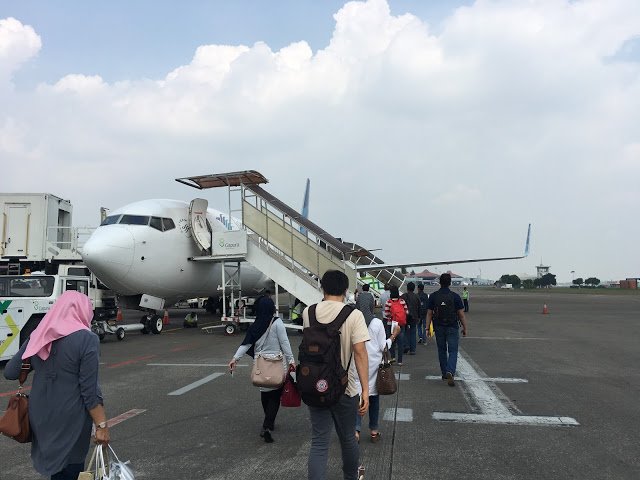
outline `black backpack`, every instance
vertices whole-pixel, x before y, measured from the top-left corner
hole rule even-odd
[[[457,324],[458,318],[457,312],[455,306],[455,301],[453,292],[444,293],[440,291],[436,291],[430,296],[434,297],[434,319],[437,324],[445,326],[453,326]]]
[[[336,404],[346,390],[348,382],[348,365],[346,370],[342,367],[341,359],[340,328],[355,308],[346,304],[332,323],[324,324],[318,323],[315,312],[318,304],[310,305],[308,312],[309,320],[309,326],[303,330],[303,338],[299,350],[299,364],[297,368],[296,379],[297,386],[303,400],[307,405],[317,407],[328,407]]]

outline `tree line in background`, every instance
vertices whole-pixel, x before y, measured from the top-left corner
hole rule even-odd
[[[511,284],[515,288],[543,288],[557,285],[556,275],[548,273],[541,277],[534,279],[526,279],[523,281],[516,275],[508,274],[502,275],[497,283],[504,285],[507,284]]]
[[[585,280],[581,277],[574,279],[572,282],[574,286],[581,287],[594,288],[601,284],[601,280],[595,277],[590,277]]]
[[[541,278],[521,280],[517,275],[509,274],[502,275],[496,284],[496,286],[510,284],[515,288],[543,288],[557,285],[555,274],[548,273],[541,277]],[[573,280],[572,288],[595,288],[599,286],[601,282],[597,277],[590,277],[586,279],[581,278],[577,278]]]

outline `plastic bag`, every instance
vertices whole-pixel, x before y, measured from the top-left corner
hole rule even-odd
[[[135,477],[129,461],[124,462],[120,461],[112,447],[109,445],[108,447],[102,446],[97,446],[96,457],[96,471],[95,480],[135,480]],[[108,454],[110,450],[111,455]],[[106,459],[112,457],[108,460]]]

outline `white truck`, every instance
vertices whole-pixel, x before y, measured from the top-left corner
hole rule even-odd
[[[28,275],[0,275],[0,361],[9,360],[37,326],[58,297],[67,290],[75,290],[85,294],[91,298],[94,308],[94,316],[91,329],[103,338],[107,332],[97,332],[95,326],[99,323],[106,322],[116,317],[117,313],[114,293],[109,290],[83,265],[58,265],[58,274],[50,275],[38,272]],[[123,329],[121,338],[125,338]],[[116,333],[120,340],[120,335]]]

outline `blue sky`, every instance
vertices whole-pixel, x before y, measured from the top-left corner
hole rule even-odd
[[[95,225],[100,207],[116,208],[146,198],[192,199],[195,193],[175,182],[174,178],[247,169],[260,170],[270,181],[267,190],[291,205],[300,206],[306,178],[311,178],[311,219],[333,234],[380,251],[386,262],[403,262],[518,255],[522,250],[527,223],[533,223],[532,256],[523,261],[458,268],[461,273],[497,278],[504,273],[533,273],[541,260],[564,282],[573,276],[617,279],[640,275],[640,257],[636,254],[640,225],[635,220],[640,197],[640,3],[635,0],[484,0],[459,2],[393,0],[339,1],[160,1],[58,2],[26,0],[0,3],[0,154],[4,178],[21,178],[21,182],[2,182],[2,191],[48,192],[73,200],[75,225]],[[210,203],[215,206],[225,197],[211,192]]]
[[[260,41],[265,42],[275,51],[293,42],[305,39],[314,50],[324,48],[330,40],[335,23],[333,16],[345,2],[337,0],[297,0],[275,1],[253,0],[192,0],[180,2],[172,0],[141,0],[137,1],[117,0],[102,2],[26,0],[0,3],[0,18],[13,17],[33,27],[43,39],[43,47],[38,57],[16,76],[16,84],[30,87],[42,81],[53,82],[71,72],[102,76],[108,82],[132,78],[158,78],[164,76],[169,68],[183,64],[193,53],[198,46],[208,44],[252,45]],[[409,11],[435,26],[457,6],[473,3],[469,1],[441,1],[391,0],[390,5],[393,14],[401,14]]]

